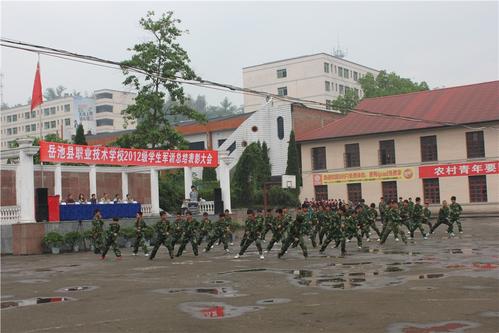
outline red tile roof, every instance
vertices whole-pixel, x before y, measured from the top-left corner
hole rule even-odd
[[[483,83],[440,89],[390,96],[363,99],[358,105],[356,109],[385,114],[390,116],[374,116],[350,112],[346,117],[335,121],[320,129],[309,131],[298,137],[296,141],[310,141],[323,139],[355,136],[380,133],[439,127],[445,126],[444,123],[455,124],[468,124],[499,120],[499,81],[492,81]],[[392,117],[394,115],[426,120],[419,122]]]
[[[204,124],[196,122],[190,122],[176,125],[175,129],[183,135],[187,135],[203,133],[218,131],[231,130],[238,128],[252,113],[246,113],[238,115],[213,119]]]

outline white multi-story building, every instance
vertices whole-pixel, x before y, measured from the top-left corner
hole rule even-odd
[[[352,89],[362,98],[363,94],[358,80],[369,72],[376,77],[379,72],[374,69],[325,53],[316,54],[281,60],[243,68],[243,82],[244,88],[303,99],[329,104],[339,96]],[[252,112],[258,110],[265,102],[265,97],[246,94],[244,98],[244,112]]]
[[[86,133],[98,133],[122,130],[124,121],[121,111],[133,102],[135,94],[126,92],[105,89],[95,91],[93,97],[68,96],[44,102],[41,106],[31,112],[30,105],[27,105],[1,110],[1,149],[6,149],[18,139],[28,137],[38,137],[50,134],[56,134],[63,139],[70,140],[76,131],[76,127],[81,123]],[[132,129],[136,126],[130,123],[128,128]]]

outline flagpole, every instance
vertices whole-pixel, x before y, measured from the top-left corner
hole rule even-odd
[[[39,122],[40,130],[40,136],[39,143],[42,139],[43,141],[42,126],[42,112],[41,103],[39,106],[39,118],[40,124]],[[43,165],[44,167],[43,160],[42,162],[40,157],[41,171],[41,187],[44,188],[44,170]],[[39,67],[40,59],[40,55],[38,52],[38,65]],[[41,158],[41,155],[40,156]]]

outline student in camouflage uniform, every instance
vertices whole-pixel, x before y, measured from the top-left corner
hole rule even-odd
[[[383,197],[381,197],[379,202],[378,207],[380,214],[380,219],[383,226],[385,223],[385,211],[387,210],[387,206],[385,202]]]
[[[456,197],[452,195],[451,199],[449,219],[450,219],[450,223],[452,224],[451,233],[453,236],[453,224],[455,223],[457,224],[459,233],[463,233],[463,231],[461,223],[459,220],[459,218],[463,210],[460,204],[456,202]]]
[[[291,229],[296,221],[297,217],[301,216],[303,221],[302,226],[301,228],[304,235],[309,235],[310,237],[311,231],[311,226],[307,220],[307,209],[300,206],[299,205],[296,209],[296,215],[295,220],[294,220],[288,225],[287,232],[285,239],[288,238],[289,234],[291,231]],[[296,238],[294,242],[292,244],[292,248],[298,247],[300,238]]]
[[[313,248],[317,248],[317,240],[316,242],[317,235],[319,231],[319,210],[318,212],[316,207],[310,216],[309,220],[310,226],[310,233],[309,237],[312,243]]]
[[[395,240],[399,242],[398,234],[402,238],[403,242],[407,244],[407,240],[404,232],[400,228],[401,222],[401,218],[398,212],[398,206],[396,201],[391,201],[389,209],[385,212],[386,224],[386,228],[384,228],[381,239],[380,244],[384,244],[389,234],[392,232],[395,234]]]
[[[212,224],[209,218],[208,217],[208,213],[204,212],[203,215],[203,219],[200,224],[199,226],[197,244],[199,247],[205,237],[208,243],[210,236],[212,229]]]
[[[330,216],[328,220],[328,224],[323,226],[326,230],[325,234],[326,238],[325,238],[319,251],[322,254],[333,239],[335,243],[343,238],[341,227],[341,215],[342,211],[340,210],[338,211],[333,211]]]
[[[94,211],[94,218],[92,222],[92,226],[91,233],[92,237],[91,239],[92,245],[94,248],[94,253],[97,254],[101,253],[102,248],[104,245],[103,236],[104,232],[103,228],[104,224],[99,208]]]
[[[206,248],[202,252],[208,252],[217,241],[223,243],[225,252],[229,254],[228,243],[228,236],[227,238],[229,226],[226,220],[225,213],[219,213],[219,219],[212,227],[209,239]]]
[[[330,206],[326,206],[325,211],[322,215],[322,221],[319,221],[319,232],[318,230],[319,236],[319,245],[322,245],[325,234],[329,224],[330,224],[330,221],[332,213],[331,208]]]
[[[410,239],[413,239],[415,237],[414,233],[416,229],[419,229],[424,239],[427,239],[427,236],[422,226],[423,218],[424,217],[423,212],[423,208],[421,205],[421,199],[417,196],[416,201],[416,202],[411,212],[410,225],[411,225],[410,232]]]
[[[274,244],[284,238],[285,226],[283,211],[282,209],[277,209],[276,211],[277,215],[274,220],[274,222],[272,232],[272,237],[266,249],[266,252],[270,252]]]
[[[429,208],[429,204],[427,201],[424,203],[423,214],[423,219],[422,223],[428,225],[430,231],[432,229],[431,216],[431,212]],[[427,235],[428,237],[428,232]]]
[[[359,216],[362,209],[363,208],[359,205],[353,213],[345,218],[345,223],[347,227],[347,242],[349,242],[352,238],[356,238],[358,247],[360,250],[362,247],[362,238],[361,234],[362,226],[362,221]]]
[[[167,248],[171,259],[174,259],[173,253],[174,247],[173,247],[171,238],[172,236],[172,224],[168,221],[165,210],[160,213],[160,220],[153,227],[156,233],[156,241],[150,256],[148,260],[153,260],[160,246],[163,245]]]
[[[436,229],[442,224],[444,224],[448,226],[447,233],[449,234],[449,238],[452,234],[452,225],[449,219],[450,210],[446,200],[444,200],[438,214],[438,218],[437,222],[432,228],[430,231],[430,234],[433,234]]]
[[[367,238],[368,243],[370,240],[370,236],[371,234],[370,229],[374,230],[378,236],[378,241],[380,241],[381,235],[380,231],[379,230],[376,225],[376,222],[378,214],[376,210],[376,208],[375,203],[371,203],[371,204],[366,213],[366,219],[367,233],[368,231]]]
[[[176,257],[180,257],[182,254],[188,242],[190,242],[192,247],[193,252],[195,256],[198,256],[198,245],[197,247],[198,238],[197,231],[199,222],[192,218],[192,212],[188,211],[186,213],[186,217],[185,221],[183,221],[181,229],[182,229],[182,236],[180,242],[180,246],[177,252]]]
[[[121,253],[117,244],[117,240],[120,229],[119,220],[118,218],[114,217],[112,222],[110,224],[109,228],[106,232],[105,245],[102,254],[101,259],[105,259],[105,257],[110,247],[112,247],[113,251],[117,258],[121,259]]]
[[[143,213],[141,212],[137,212],[136,217],[135,226],[136,234],[136,238],[133,251],[133,255],[135,256],[137,255],[139,246],[141,247],[144,252],[145,256],[149,256],[148,249],[145,243],[145,231],[147,227],[147,226],[143,218]]]
[[[307,227],[305,221],[305,214],[299,214],[296,216],[296,220],[289,225],[289,231],[286,238],[283,242],[283,244],[277,258],[281,258],[284,255],[291,244],[297,242],[300,246],[303,252],[304,257],[307,258],[308,254],[306,246],[303,237],[307,232]]]
[[[174,248],[176,244],[180,242],[182,237],[183,230],[182,229],[184,220],[182,215],[181,212],[177,212],[176,217],[171,228],[170,237],[170,241],[172,248]]]
[[[264,259],[262,251],[260,236],[261,238],[261,226],[256,220],[254,212],[255,211],[249,210],[247,212],[247,219],[245,223],[245,228],[246,228],[245,232],[247,235],[247,239],[244,244],[240,251],[234,258],[236,259],[243,255],[249,246],[254,242],[255,242],[258,251],[260,255],[260,259]]]
[[[404,200],[399,208],[399,214],[401,219],[401,223],[405,226],[406,226],[409,231],[410,229],[410,220],[409,222],[410,216],[410,211],[409,202],[408,200]]]
[[[268,231],[272,230],[274,221],[274,218],[272,214],[272,209],[267,209],[264,219],[264,228],[262,232],[262,236],[261,238],[265,243],[265,238]]]
[[[225,218],[224,218],[229,228],[228,232],[226,234],[227,239],[231,246],[233,245],[234,238],[234,234],[236,227],[236,225],[232,219],[230,212],[228,209],[225,209],[224,214],[225,214]]]

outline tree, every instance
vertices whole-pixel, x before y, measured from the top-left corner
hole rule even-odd
[[[235,167],[231,182],[232,194],[236,205],[243,205],[247,207],[257,202],[257,196],[259,192],[261,195],[261,189],[263,185],[264,176],[262,174],[262,164],[263,166],[261,146],[257,143],[252,143],[246,147]]]
[[[381,70],[375,79],[371,73],[367,73],[366,75],[359,79],[365,98],[385,96],[401,94],[413,92],[429,90],[428,84],[424,81],[417,83],[407,78],[403,78],[393,72],[387,74],[386,70]]]
[[[53,134],[48,134],[44,137],[44,141],[49,142],[64,143],[68,143],[68,141],[61,138],[56,134],[52,133]],[[40,164],[40,154],[38,151],[33,157],[33,163],[36,164]],[[39,143],[40,139],[36,137],[33,141],[33,146],[37,146],[41,145]]]
[[[155,19],[155,15],[152,11],[147,13],[146,17],[139,21],[144,30],[152,35],[152,40],[137,44],[131,50],[133,54],[131,59],[122,62],[122,69],[126,77],[124,85],[133,87],[138,91],[134,104],[127,107],[123,112],[126,122],[137,121],[136,130],[119,138],[117,144],[123,147],[152,148],[172,149],[182,146],[185,142],[180,134],[176,132],[167,117],[169,115],[183,115],[188,118],[200,121],[205,121],[205,117],[194,110],[187,103],[183,88],[178,81],[179,77],[186,80],[199,79],[189,65],[190,61],[187,53],[176,40],[184,33],[177,26],[180,20],[173,18],[173,11],[162,15],[159,19]],[[130,67],[137,68],[145,72],[142,80],[128,68]],[[171,104],[165,108],[165,101],[167,97],[171,100]]]
[[[219,106],[209,106],[206,110],[208,120],[209,119],[226,116],[239,114],[243,113],[243,109],[242,107],[238,107],[230,102],[226,96],[222,101]]]
[[[345,114],[355,108],[359,101],[359,98],[357,93],[352,89],[348,89],[344,95],[337,96],[339,97],[331,103],[331,106],[333,110],[337,110]]]
[[[63,97],[65,97],[64,96],[63,92],[67,89],[64,86],[60,85],[55,88],[48,88],[45,90],[44,97],[46,101],[48,101]]]
[[[159,181],[159,199],[160,207],[165,210],[173,214],[178,211],[182,204],[184,197],[184,177],[183,170],[175,170],[160,176]]]
[[[262,156],[262,164],[263,162],[262,172],[266,181],[268,179],[271,177],[271,165],[269,155],[269,149],[266,144],[265,140],[261,146]]]
[[[298,195],[299,189],[301,185],[301,180],[299,168],[298,157],[298,151],[295,139],[295,135],[292,129],[290,136],[288,147],[288,154],[286,171],[286,175],[296,175],[296,191]]]
[[[202,176],[202,180],[206,182],[211,181],[215,181],[217,180],[215,168],[210,168],[204,167],[206,168],[203,168]]]
[[[73,139],[73,143],[75,144],[82,145],[87,145],[86,138],[85,139],[84,129],[82,123],[80,123],[77,128],[76,131],[76,133]]]

